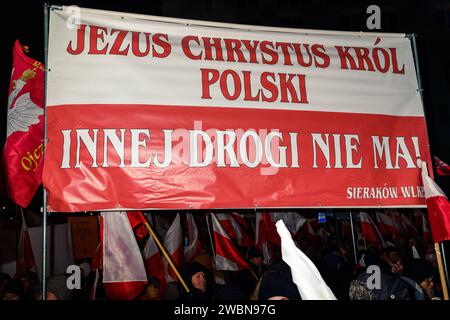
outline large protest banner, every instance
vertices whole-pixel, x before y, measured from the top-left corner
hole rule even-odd
[[[43,179],[48,195],[48,211],[72,211],[128,209],[173,209],[317,207],[425,207],[424,193],[420,177],[421,160],[431,163],[425,121],[410,40],[402,34],[377,34],[300,30],[242,26],[181,20],[86,9],[79,9],[76,14],[64,7],[50,12],[46,125],[48,138]]]

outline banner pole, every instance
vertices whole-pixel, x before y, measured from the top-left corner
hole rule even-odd
[[[350,211],[349,213],[351,228],[352,239],[353,247],[354,256],[355,264],[357,264],[358,263],[357,258],[356,244],[355,243],[354,228],[353,223],[352,214]]]
[[[154,231],[147,221],[144,221],[145,225],[153,238],[167,260],[172,269],[175,273],[177,277],[180,281],[187,293],[191,292],[190,291],[184,280],[177,269],[175,265],[163,246],[160,242]]]
[[[50,6],[47,2],[44,5],[44,72],[44,128],[43,155],[43,159],[45,159],[46,144],[47,140],[46,129],[46,114],[47,92],[48,62],[48,49],[49,17],[49,10]],[[47,263],[46,262],[47,254],[47,195],[45,187],[43,187],[43,204],[42,213],[43,215],[42,224],[42,277],[41,281],[42,285],[42,300],[46,300],[46,279],[47,275],[46,273]]]
[[[449,296],[448,291],[446,280],[443,267],[442,257],[439,244],[437,241],[434,245],[438,266],[439,272],[442,288],[444,299],[445,300],[449,300]]]

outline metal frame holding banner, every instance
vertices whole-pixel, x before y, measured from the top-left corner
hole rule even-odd
[[[45,5],[45,24],[44,203],[43,238],[46,239],[47,212],[189,209],[307,208],[353,208],[426,207],[420,173],[422,160],[431,163],[414,35],[306,30],[229,24],[159,17],[80,8],[74,21],[70,7]],[[43,292],[45,292],[45,240],[43,248]]]

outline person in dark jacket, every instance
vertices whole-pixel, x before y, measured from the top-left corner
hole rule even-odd
[[[356,279],[351,282],[349,292],[349,296],[350,300],[410,300],[409,290],[408,285],[398,274],[392,273],[390,268],[385,269],[380,266],[382,263],[374,252],[367,250],[361,252],[361,256],[359,260],[359,269],[357,270]]]
[[[203,266],[197,262],[191,262],[184,265],[182,273],[184,279],[190,291],[190,292],[183,291],[180,296],[178,300],[193,301],[206,301],[211,300],[212,294],[212,277],[210,272]]]

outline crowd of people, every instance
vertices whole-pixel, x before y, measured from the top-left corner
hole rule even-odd
[[[426,242],[418,236],[405,237],[394,241],[389,234],[384,235],[386,246],[382,247],[359,239],[355,245],[347,239],[336,237],[336,231],[331,223],[329,228],[325,228],[326,239],[320,243],[311,242],[299,233],[294,238],[297,245],[311,260],[317,267],[323,278],[338,300],[430,300],[441,299],[442,295],[434,250],[432,242]],[[296,285],[293,281],[290,267],[282,260],[280,248],[272,248],[272,260],[268,264],[259,248],[253,246],[248,248],[240,248],[251,269],[236,271],[218,271],[214,269],[214,259],[206,247],[192,260],[183,265],[180,272],[189,290],[185,289],[179,281],[166,283],[162,283],[155,277],[149,277],[146,287],[136,300],[168,300],[191,301],[236,300],[302,300]],[[66,283],[68,275],[50,276],[47,281],[47,300],[86,300],[90,299],[107,300],[108,296],[102,285],[100,272],[100,280],[96,279],[97,275],[88,262],[82,262],[82,288],[69,290]],[[41,287],[37,274],[31,271],[25,271],[12,278],[6,274],[0,274],[0,296],[2,300],[34,300],[42,298]]]

